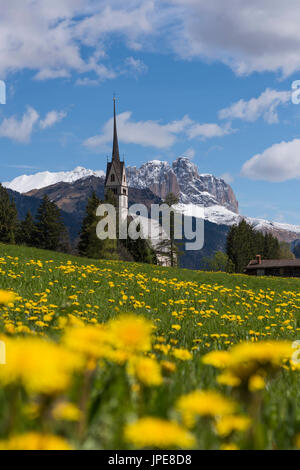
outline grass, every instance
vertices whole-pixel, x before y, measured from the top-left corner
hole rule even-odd
[[[300,279],[266,278],[192,271],[113,261],[90,260],[57,253],[15,246],[0,245],[0,289],[15,291],[19,297],[14,306],[3,307],[0,319],[0,331],[7,335],[28,336],[37,335],[59,340],[62,334],[61,319],[73,316],[91,325],[103,323],[124,313],[132,312],[150,319],[156,327],[152,354],[159,362],[168,361],[176,364],[176,372],[165,373],[163,384],[157,387],[143,387],[140,395],[124,367],[107,367],[97,373],[89,398],[89,421],[84,438],[80,439],[70,428],[70,423],[55,425],[51,430],[67,437],[76,448],[126,448],[131,446],[124,440],[123,429],[126,423],[139,417],[151,415],[166,419],[177,419],[175,404],[179,397],[196,389],[216,389],[228,397],[236,396],[234,389],[218,385],[216,368],[202,364],[202,357],[210,351],[227,349],[242,341],[255,342],[259,340],[300,340]],[[239,447],[272,448],[290,449],[295,447],[295,437],[300,430],[299,373],[284,368],[268,383],[263,393],[263,404],[252,442],[237,433],[224,440],[215,434],[213,424],[204,421],[193,430],[197,438],[197,447],[208,449],[229,445],[229,440]],[[23,419],[17,427],[16,432],[39,428],[39,424]],[[190,360],[174,359],[173,352],[177,349],[185,349],[193,355]],[[241,412],[248,412],[247,403],[240,402]],[[2,439],[6,438],[7,428],[0,425]],[[6,395],[2,393],[0,403],[4,408]],[[9,419],[2,408],[3,419]]]

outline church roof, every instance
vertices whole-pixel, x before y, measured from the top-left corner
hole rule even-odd
[[[113,160],[112,162],[108,162],[107,164],[107,168],[105,184],[106,185],[108,181],[108,179],[112,166],[114,167],[116,176],[119,184],[122,185],[122,180],[125,163],[119,161]]]

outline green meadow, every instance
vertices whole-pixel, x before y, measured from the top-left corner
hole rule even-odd
[[[195,449],[245,448],[266,449],[294,449],[297,444],[297,437],[300,432],[299,372],[286,361],[278,367],[261,366],[255,374],[264,380],[264,386],[247,390],[217,381],[221,370],[203,362],[204,356],[212,351],[224,351],[244,342],[254,345],[262,341],[287,341],[292,343],[300,338],[300,279],[259,278],[236,275],[185,270],[114,261],[94,260],[23,247],[0,245],[0,290],[16,292],[17,298],[0,306],[0,339],[13,342],[21,338],[29,342],[37,339],[61,345],[66,330],[77,325],[93,328],[129,314],[145,318],[152,322],[151,348],[142,355],[152,359],[159,367],[161,380],[149,380],[134,370],[129,358],[118,362],[106,357],[95,356],[92,375],[86,388],[86,372],[76,371],[68,387],[48,398],[47,407],[43,395],[4,377],[1,387],[1,370],[7,366],[0,366],[0,435],[2,446],[8,446],[9,437],[35,433],[58,436],[75,449],[93,449],[169,448],[186,447],[183,437],[161,446],[157,442],[141,444],[126,434],[127,426],[145,417],[159,418],[165,422],[175,422],[193,436]],[[207,414],[193,411],[195,422],[187,424],[178,407],[178,399],[196,390],[216,391],[237,404],[236,415],[249,417],[252,424],[245,430],[233,427],[229,433],[218,432],[219,412]],[[75,405],[84,416],[67,419],[67,414],[56,419],[52,415],[53,410],[62,400]],[[159,421],[151,424],[154,434],[159,432]],[[82,390],[85,390],[85,402],[82,406]],[[150,367],[149,377],[156,375]],[[7,350],[7,365],[11,361]]]

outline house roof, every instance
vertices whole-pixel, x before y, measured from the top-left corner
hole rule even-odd
[[[293,267],[300,267],[300,259],[287,260],[283,259],[278,259],[280,260],[262,260],[261,263],[258,263],[257,260],[251,260],[246,269],[248,270],[251,269],[259,269],[272,268]]]

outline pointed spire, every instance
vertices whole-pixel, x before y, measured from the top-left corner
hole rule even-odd
[[[114,102],[114,128],[113,147],[112,160],[120,161],[119,148],[117,130],[116,109],[116,100],[115,95],[113,100]]]

